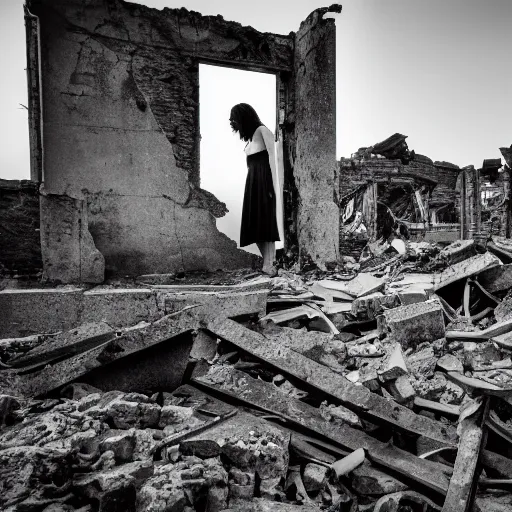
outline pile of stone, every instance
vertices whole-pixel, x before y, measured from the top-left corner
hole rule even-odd
[[[258,281],[254,293],[261,297],[263,284],[268,287],[265,310],[257,316],[237,312],[234,301],[227,310],[212,285],[199,293],[215,294],[198,308],[191,303],[161,318],[125,328],[114,328],[105,322],[87,324],[64,333],[0,340],[0,419],[0,506],[1,510],[68,511],[310,511],[504,511],[512,508],[512,495],[508,491],[512,477],[512,267],[489,252],[479,254],[471,242],[456,242],[436,255],[444,270],[434,273],[412,273],[392,265],[368,272],[346,265],[347,274],[306,275],[281,271],[277,277]]]

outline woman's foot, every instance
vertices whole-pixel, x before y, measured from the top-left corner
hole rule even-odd
[[[264,267],[263,265],[262,272],[265,274],[271,277],[276,277],[278,273],[276,268],[275,265],[265,265]]]

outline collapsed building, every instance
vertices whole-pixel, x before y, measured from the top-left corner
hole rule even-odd
[[[290,35],[264,34],[224,19],[178,9],[156,10],[118,0],[30,0],[25,4],[30,108],[31,181],[0,181],[0,261],[3,280],[0,305],[0,508],[10,511],[295,512],[302,511],[505,511],[511,509],[512,449],[512,343],[512,245],[510,241],[510,176],[512,148],[500,148],[506,165],[495,159],[485,160],[481,168],[437,162],[408,149],[405,135],[398,134],[335,162],[335,24],[326,14],[342,10],[338,5],[316,10]],[[277,278],[254,273],[251,258],[214,227],[226,206],[200,185],[198,67],[201,62],[274,73],[278,85],[276,131],[284,162],[285,250]]]

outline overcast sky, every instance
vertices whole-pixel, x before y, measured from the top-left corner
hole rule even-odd
[[[472,164],[480,167],[483,158],[500,158],[498,147],[512,144],[512,34],[512,0],[345,0],[341,16],[337,16],[337,156],[348,156],[360,147],[373,144],[396,132],[407,134],[410,148],[435,160],[446,160],[461,166]],[[274,125],[275,82],[273,76],[201,66],[201,163],[202,185],[213,192],[233,210],[231,216],[218,222],[235,239],[245,176],[243,144],[230,132],[228,122],[230,105],[242,101],[253,104],[271,129]],[[1,125],[0,178],[29,178],[27,113],[19,104],[27,104],[25,69],[26,61],[22,0],[0,0],[0,67],[2,74],[0,85],[0,108],[4,119]],[[228,0],[147,0],[138,2],[153,7],[182,7],[240,22],[264,32],[287,34],[298,29],[301,21],[314,9],[331,3],[312,0],[260,0],[256,3]]]

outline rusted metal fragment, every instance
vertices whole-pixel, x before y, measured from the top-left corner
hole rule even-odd
[[[476,490],[477,476],[477,466],[480,460],[480,456],[484,435],[484,427],[489,408],[489,400],[484,398],[483,402],[477,411],[462,419],[460,426],[460,437],[457,456],[447,495],[443,507],[443,512],[466,512],[472,510],[472,506]]]
[[[361,431],[344,424],[329,422],[323,417],[318,409],[297,399],[285,395],[275,386],[261,380],[257,380],[240,371],[225,367],[223,378],[216,378],[212,372],[193,381],[202,388],[212,389],[229,397],[235,397],[241,404],[271,412],[284,418],[293,425],[304,427],[316,435],[324,436],[347,451],[352,451],[362,447],[373,464],[388,469],[436,492],[443,494],[447,491],[451,469],[441,464],[421,459],[388,443],[384,443]]]
[[[382,397],[371,392],[363,386],[357,386],[331,370],[291,350],[281,346],[231,320],[219,320],[207,323],[207,329],[217,336],[230,342],[245,351],[287,374],[292,375],[308,385],[334,397],[348,408],[365,416],[371,421],[378,424],[387,424],[400,431],[427,437],[445,444],[450,445],[454,443],[456,438],[455,428],[450,427],[417,415],[407,408],[391,402]]]
[[[22,389],[25,396],[30,397],[42,395],[65,384],[83,376],[93,370],[131,355],[153,347],[161,343],[168,341],[172,343],[171,339],[180,334],[191,332],[199,327],[197,319],[190,313],[186,312],[180,315],[169,315],[154,323],[144,327],[126,330],[123,335],[94,348],[47,367],[35,373],[22,376]]]

